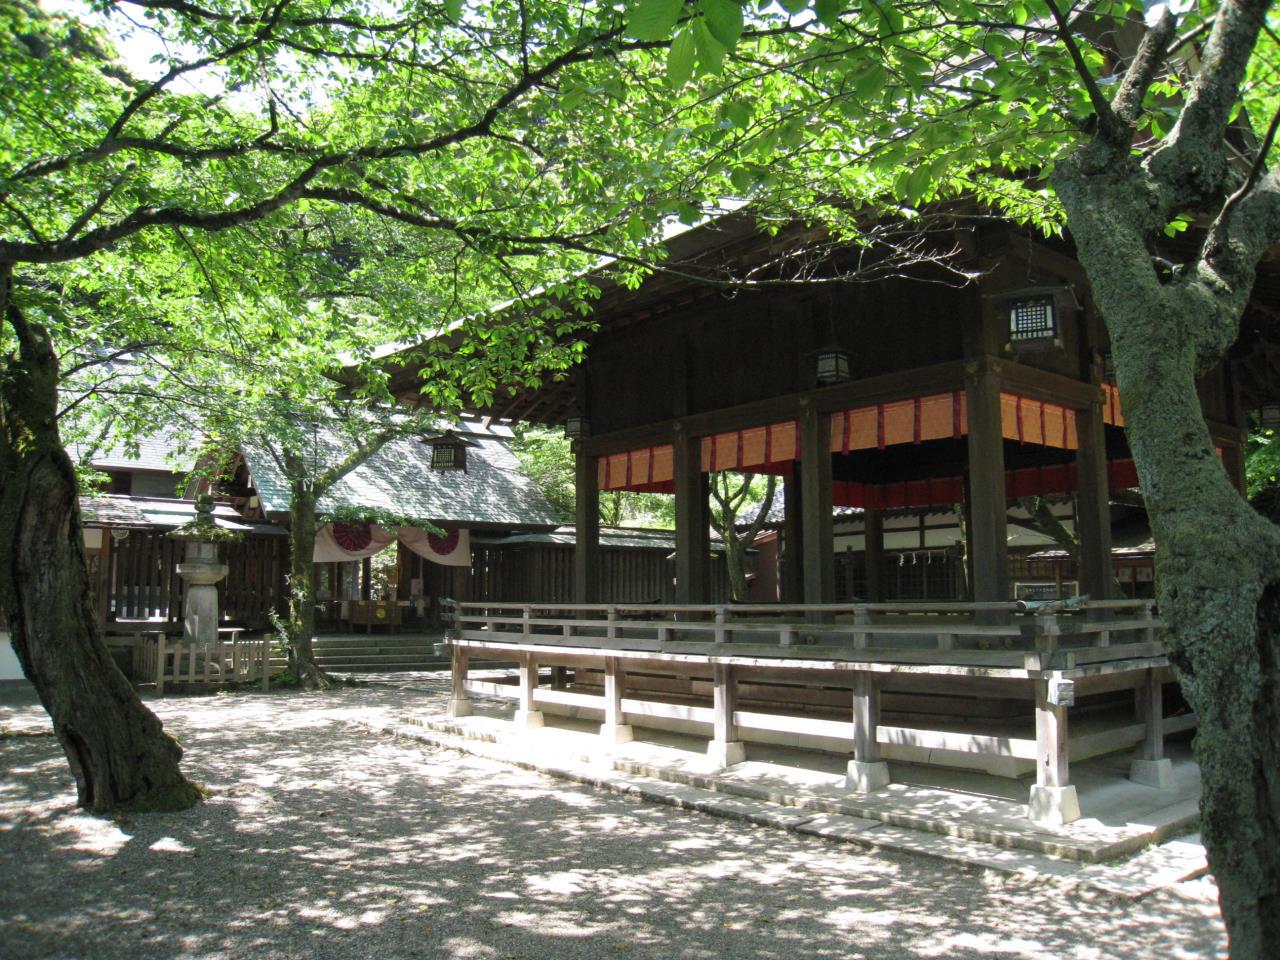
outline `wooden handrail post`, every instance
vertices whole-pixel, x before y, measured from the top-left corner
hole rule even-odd
[[[1173,786],[1172,763],[1164,754],[1163,685],[1159,671],[1155,669],[1148,669],[1143,672],[1135,690],[1135,710],[1137,717],[1145,726],[1145,735],[1136,757],[1131,763],[1130,780],[1160,789],[1169,789]]]
[[[854,792],[871,792],[887,786],[891,781],[887,763],[881,758],[877,736],[880,708],[880,694],[874,674],[867,671],[858,671],[853,674],[852,698],[853,757],[848,763],[845,787]]]
[[[162,697],[164,692],[165,654],[165,637],[162,631],[157,639],[156,652],[156,675],[155,679],[157,696]]]
[[[451,698],[448,710],[448,716],[454,718],[468,716],[472,714],[472,705],[470,701],[466,685],[469,660],[467,652],[455,642],[452,646],[451,655]]]
[[[531,636],[531,622],[532,611],[529,605],[522,606],[522,629],[523,639],[528,642]]]
[[[535,695],[539,682],[537,659],[533,653],[520,653],[518,707],[514,718],[517,725],[531,728],[544,726],[544,715],[536,708]]]
[[[271,640],[269,634],[264,634],[261,644],[261,654],[260,659],[262,692],[269,692],[271,651]]]
[[[723,768],[745,761],[745,746],[738,738],[734,715],[736,711],[736,678],[734,669],[729,664],[713,663],[713,737],[708,746],[707,753],[713,767]]]
[[[1073,688],[1056,673],[1036,679],[1036,760],[1037,780],[1030,790],[1029,819],[1048,825],[1059,826],[1077,820],[1081,816],[1076,788],[1069,784],[1069,748],[1067,712],[1073,697]]]
[[[625,723],[622,708],[622,702],[625,680],[625,675],[618,657],[606,657],[604,663],[604,721],[600,729],[600,735],[609,744],[621,744],[633,740],[633,728]]]
[[[616,607],[610,606],[607,610],[607,619],[606,638],[610,640],[614,640],[618,638],[618,629],[617,625],[619,613]]]
[[[717,646],[721,646],[725,644],[729,636],[729,632],[726,626],[726,610],[722,605],[715,609],[714,618],[715,626],[713,634],[714,642]]]

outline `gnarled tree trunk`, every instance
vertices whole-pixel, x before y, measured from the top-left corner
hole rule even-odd
[[[1196,375],[1226,352],[1253,279],[1253,266],[1214,259],[1212,231],[1205,256],[1179,275],[1158,276],[1145,240],[1152,233],[1151,172],[1129,157],[1127,150],[1103,166],[1079,154],[1060,164],[1054,180],[1096,300],[1109,329],[1128,436],[1157,543],[1158,600],[1169,629],[1164,640],[1179,683],[1199,718],[1194,750],[1202,772],[1202,834],[1217,881],[1233,958],[1260,958],[1280,955],[1280,676],[1280,530],[1250,507],[1225,474],[1204,421],[1195,385]]]
[[[58,363],[47,333],[26,322],[15,305],[6,303],[5,315],[18,340],[18,351],[8,358],[0,387],[0,553],[0,597],[23,670],[35,686],[76,778],[79,804],[94,811],[183,809],[200,800],[201,791],[180,772],[181,748],[140,700],[111,658],[100,635],[91,599],[73,464],[62,447],[56,423]]]

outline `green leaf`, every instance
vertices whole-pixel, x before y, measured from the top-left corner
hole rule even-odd
[[[463,0],[443,0],[444,11],[447,17],[452,21],[458,21],[461,17],[463,5]]]
[[[744,101],[732,101],[725,106],[724,111],[725,118],[736,127],[744,129],[750,124],[753,111],[751,105]]]
[[[724,57],[729,50],[713,36],[707,26],[705,18],[701,18],[693,22],[692,27],[697,49],[699,68],[703,73],[718,74],[722,71]]]
[[[847,7],[847,0],[816,0],[814,6],[817,18],[824,26],[833,27],[837,22],[839,17]]]
[[[667,60],[667,84],[674,89],[680,89],[692,79],[696,49],[693,31],[686,27],[677,34],[669,50]]]
[[[734,188],[744,194],[749,191],[755,181],[755,176],[751,171],[741,168],[737,168],[730,172],[730,180]]]
[[[744,28],[743,8],[734,0],[701,0],[700,6],[711,35],[725,47],[731,49],[738,43]]]
[[[627,29],[628,36],[644,41],[666,39],[675,27],[684,6],[683,0],[637,0],[629,17]]]
[[[797,14],[807,9],[809,5],[809,0],[778,0],[779,3],[786,12],[792,15]]]
[[[880,94],[887,80],[888,75],[883,65],[877,61],[872,61],[863,68],[854,78],[854,92],[859,99],[868,100]]]

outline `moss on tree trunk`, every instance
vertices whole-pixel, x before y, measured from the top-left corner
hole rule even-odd
[[[1054,178],[1095,297],[1109,330],[1129,440],[1157,544],[1158,599],[1162,618],[1169,624],[1164,640],[1179,684],[1199,718],[1194,750],[1202,773],[1202,834],[1218,884],[1233,958],[1269,958],[1280,954],[1280,682],[1280,530],[1250,507],[1234,487],[1219,460],[1200,408],[1195,375],[1213,359],[1212,341],[1220,339],[1221,308],[1193,290],[1194,277],[1157,278],[1142,241],[1142,173],[1135,168],[1093,172],[1076,162],[1062,164]]]

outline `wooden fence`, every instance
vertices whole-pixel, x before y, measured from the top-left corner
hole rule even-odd
[[[157,696],[163,696],[166,684],[217,685],[260,682],[263,690],[269,689],[271,642],[268,638],[253,640],[238,639],[206,644],[169,638],[157,631],[143,636],[135,650],[134,674],[138,678],[155,683]]]

